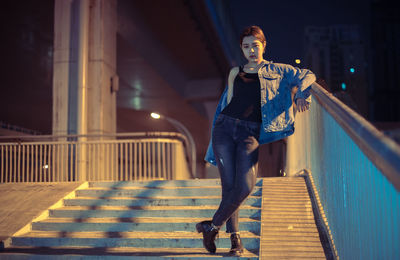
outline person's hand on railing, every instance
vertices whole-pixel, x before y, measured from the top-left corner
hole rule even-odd
[[[298,98],[296,101],[296,106],[297,112],[303,112],[308,110],[309,108],[309,102],[308,102],[303,98]]]

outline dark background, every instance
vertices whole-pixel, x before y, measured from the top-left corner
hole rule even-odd
[[[314,0],[302,1],[287,0],[277,1],[247,0],[232,0],[226,2],[236,34],[239,35],[244,27],[255,24],[260,26],[264,31],[268,42],[265,58],[276,62],[293,64],[296,58],[304,59],[304,26],[359,25],[367,59],[367,70],[373,74],[368,83],[373,91],[368,94],[369,101],[376,106],[374,116],[366,115],[367,119],[382,129],[392,129],[399,128],[400,114],[398,107],[385,107],[388,100],[397,100],[400,96],[397,75],[400,68],[392,65],[377,64],[376,60],[385,52],[387,57],[393,54],[399,62],[399,47],[386,45],[384,39],[380,42],[374,42],[381,29],[380,24],[384,21],[396,27],[398,39],[399,18],[389,12],[396,13],[399,9],[393,8],[395,1],[354,0],[318,1]],[[46,134],[51,134],[52,101],[52,77],[54,0],[35,1],[31,0],[5,1],[0,11],[1,27],[1,69],[0,121],[30,129]],[[379,6],[383,5],[388,5],[386,9]],[[376,10],[381,10],[377,15]],[[378,21],[373,18],[378,17]]]

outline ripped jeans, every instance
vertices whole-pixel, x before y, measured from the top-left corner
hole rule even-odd
[[[258,150],[258,142],[255,147],[249,148],[245,141],[249,136],[253,136],[257,140],[258,140],[261,123],[241,120],[233,118],[223,114],[220,114],[215,122],[212,135],[212,139],[213,149],[220,174],[222,190],[222,199],[218,209],[213,216],[213,224],[217,226],[221,226],[226,222],[226,233],[239,232],[239,207],[252,191],[255,185],[257,174]]]

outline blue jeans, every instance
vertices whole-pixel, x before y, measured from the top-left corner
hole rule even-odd
[[[244,140],[253,135],[258,141],[261,123],[241,120],[233,118],[221,113],[216,120],[212,135],[212,139],[213,149],[219,170],[222,188],[222,199],[218,209],[213,217],[213,224],[217,226],[221,226],[226,222],[226,232],[230,233],[239,231],[239,226],[238,222],[239,214],[239,208],[241,204],[253,190],[257,176],[258,148],[258,142],[256,147],[249,148]]]

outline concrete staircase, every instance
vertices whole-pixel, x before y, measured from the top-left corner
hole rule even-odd
[[[203,220],[210,219],[219,205],[221,192],[220,181],[215,179],[204,180],[147,181],[139,182],[94,182],[89,184],[89,188],[76,191],[76,197],[72,199],[64,199],[64,207],[49,210],[49,218],[38,222],[32,222],[32,231],[18,236],[12,237],[11,246],[5,253],[0,254],[0,259],[136,259],[218,259],[225,257],[230,248],[229,234],[221,231],[217,243],[217,253],[213,255],[209,254],[203,247],[201,234],[195,232],[195,224]],[[261,220],[262,184],[263,180],[259,179],[254,190],[240,210],[240,222],[241,236],[246,249],[245,253],[240,259],[259,259]]]
[[[87,188],[76,189],[72,198],[64,197],[62,206],[48,209],[49,217],[31,223],[31,230],[25,233],[20,232],[9,240],[9,246],[0,253],[0,259],[126,259],[219,259],[223,257],[227,259],[239,259],[235,257],[226,257],[230,247],[229,234],[225,233],[225,228],[220,232],[215,255],[209,254],[202,246],[202,235],[195,231],[196,223],[211,218],[219,205],[221,192],[220,181],[216,179],[200,180],[151,181],[133,182],[90,182]],[[325,233],[318,230],[314,215],[313,204],[304,178],[300,177],[290,178],[281,177],[258,179],[255,189],[242,206],[240,212],[240,224],[241,236],[246,249],[242,259],[332,259],[332,252],[327,247]],[[325,241],[323,247],[321,240]]]

